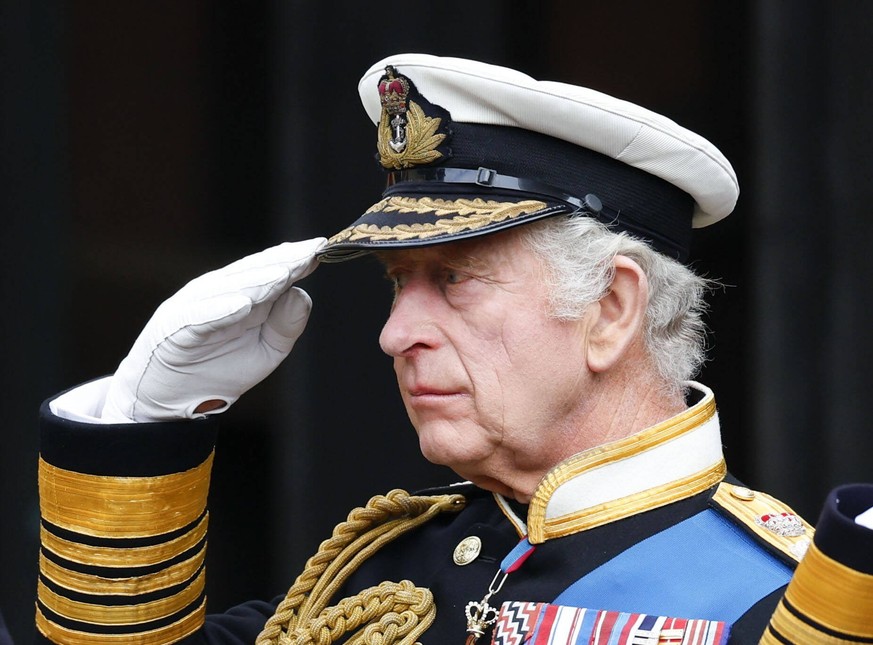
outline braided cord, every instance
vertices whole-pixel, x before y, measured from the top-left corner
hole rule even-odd
[[[417,588],[409,581],[385,582],[339,602],[335,607],[325,608],[330,599],[360,565],[364,561],[386,544],[443,512],[458,512],[464,507],[465,501],[462,495],[424,496],[411,496],[403,490],[393,490],[386,495],[373,497],[366,506],[352,510],[346,521],[336,526],[331,537],[321,544],[316,554],[308,560],[303,572],[297,578],[256,640],[256,645],[328,645],[341,635],[366,625],[361,631],[350,638],[348,644],[369,645],[410,644],[432,624],[436,611],[431,593],[428,589]]]

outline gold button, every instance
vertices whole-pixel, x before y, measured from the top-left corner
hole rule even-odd
[[[740,486],[735,486],[730,488],[730,494],[734,497],[740,500],[745,501],[750,501],[754,500],[755,496],[755,492],[748,488]]]
[[[476,536],[469,536],[461,541],[454,550],[453,555],[453,560],[457,565],[462,566],[466,565],[475,560],[480,554],[482,544],[480,538]]]

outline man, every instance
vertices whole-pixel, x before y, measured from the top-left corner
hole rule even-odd
[[[873,636],[873,534],[863,513],[873,504],[870,487],[843,488],[827,509],[814,544],[811,527],[777,500],[728,480],[712,391],[688,380],[702,361],[702,295],[707,283],[684,266],[692,227],[712,224],[731,212],[739,193],[731,166],[711,144],[659,115],[583,88],[535,81],[517,72],[470,61],[403,54],[378,63],[361,79],[361,96],[378,130],[377,151],[390,183],[381,200],[335,237],[278,246],[195,280],[159,308],[113,377],[74,389],[44,406],[40,483],[43,524],[37,627],[53,642],[334,642],[359,633],[362,642],[647,643],[800,642],[868,642]],[[281,602],[255,602],[204,619],[203,567],[208,519],[206,502],[214,434],[211,418],[272,371],[292,347],[306,323],[311,300],[293,284],[322,262],[343,260],[376,252],[395,287],[395,299],[379,343],[393,357],[399,389],[425,458],[452,467],[467,483],[416,497],[397,490],[354,511],[322,546]]]

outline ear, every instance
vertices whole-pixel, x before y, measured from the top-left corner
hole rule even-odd
[[[590,321],[587,356],[589,368],[595,372],[605,372],[617,364],[642,341],[649,294],[649,285],[645,274],[640,266],[628,257],[619,255],[614,258],[615,275],[609,291],[591,308],[594,319]]]

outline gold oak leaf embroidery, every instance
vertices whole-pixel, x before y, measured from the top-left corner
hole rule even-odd
[[[527,200],[520,202],[500,202],[478,199],[467,199],[449,200],[430,198],[415,198],[394,196],[382,200],[369,209],[368,212],[396,212],[400,214],[416,213],[414,214],[433,213],[438,216],[455,215],[432,223],[398,223],[392,226],[379,226],[372,224],[360,224],[342,231],[330,239],[328,243],[333,244],[348,240],[355,241],[368,238],[374,240],[391,240],[424,239],[438,235],[456,233],[471,230],[527,214],[534,213],[547,207],[543,201]]]
[[[406,115],[407,121],[406,130],[408,143],[402,152],[396,152],[388,145],[391,140],[390,118],[387,111],[383,110],[379,126],[377,144],[381,164],[385,167],[398,169],[407,168],[413,165],[428,164],[444,156],[436,149],[446,136],[436,132],[441,122],[440,118],[426,116],[420,106],[411,101]]]

